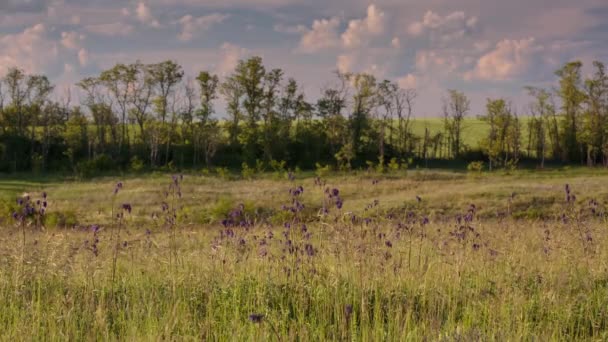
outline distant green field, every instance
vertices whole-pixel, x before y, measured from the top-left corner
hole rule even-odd
[[[488,123],[482,120],[475,118],[465,118],[463,126],[463,142],[468,148],[477,149],[481,140],[487,136],[489,129]],[[438,118],[415,118],[411,119],[411,127],[413,134],[420,137],[424,136],[425,128],[430,130],[431,135],[441,132],[444,132],[444,122],[443,118],[436,117]],[[528,117],[521,117],[520,120],[521,124],[522,142],[522,147],[526,145],[528,140],[527,129]],[[129,124],[128,133],[131,137],[139,135],[140,131],[139,126],[134,124]],[[94,129],[96,125],[89,125],[89,129]]]

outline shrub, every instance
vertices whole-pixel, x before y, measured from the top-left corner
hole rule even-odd
[[[469,172],[476,173],[480,174],[483,170],[484,166],[484,162],[482,161],[473,161],[468,164],[467,169]]]
[[[45,216],[44,225],[48,228],[72,228],[78,224],[77,216],[75,212],[71,211],[67,211],[61,212],[54,211],[49,213]]]
[[[92,176],[101,172],[109,171],[114,169],[115,165],[114,161],[106,154],[100,154],[92,159],[79,162],[76,166],[76,170],[77,174],[81,177],[88,177]]]
[[[255,169],[252,168],[248,166],[249,165],[245,162],[242,163],[242,168],[241,173],[243,178],[246,179],[252,179],[255,174]]]
[[[136,156],[133,156],[130,161],[130,170],[134,172],[138,172],[142,171],[144,167],[144,163],[141,159]]]

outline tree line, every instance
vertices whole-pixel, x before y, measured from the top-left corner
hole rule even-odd
[[[487,99],[485,114],[477,117],[487,122],[488,132],[478,145],[468,147],[462,138],[466,133],[466,118],[472,116],[469,97],[457,90],[448,90],[442,101],[443,130],[431,132],[427,127],[423,133],[413,131],[417,90],[401,88],[396,82],[376,79],[373,75],[336,72],[333,82],[321,89],[318,100],[311,102],[306,99],[301,85],[294,78],[287,78],[282,69],[268,69],[259,56],[241,60],[229,75],[222,79],[208,71],[202,71],[194,78],[186,76],[182,66],[171,60],[153,64],[118,64],[94,77],[88,77],[75,84],[83,98],[73,104],[70,90],[60,94],[45,75],[28,74],[18,68],[11,68],[0,80],[0,172],[64,170],[86,174],[109,170],[216,167],[243,168],[275,164],[293,168],[310,169],[320,165],[329,165],[342,169],[358,168],[367,165],[398,167],[416,161],[451,160],[461,161],[484,160],[490,169],[515,167],[524,158],[543,168],[546,161],[577,164],[608,166],[608,79],[602,62],[593,62],[593,75],[583,78],[581,61],[569,62],[555,72],[559,82],[551,89],[527,87],[531,102],[521,116],[506,98]],[[218,117],[218,104],[225,106],[225,115]]]

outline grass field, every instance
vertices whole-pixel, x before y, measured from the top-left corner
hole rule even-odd
[[[398,340],[608,340],[608,234],[606,217],[608,171],[601,169],[557,169],[545,171],[518,171],[511,174],[472,174],[418,170],[391,174],[358,173],[326,175],[320,180],[309,174],[297,174],[294,181],[268,174],[245,180],[186,174],[183,178],[162,174],[97,178],[86,182],[48,177],[0,179],[2,222],[0,245],[0,335],[3,340],[280,340]],[[14,199],[29,195],[32,207],[43,208],[43,192],[47,193],[45,215],[27,212]]]

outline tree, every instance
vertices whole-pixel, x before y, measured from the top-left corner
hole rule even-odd
[[[574,161],[582,158],[582,145],[580,142],[581,136],[581,129],[579,119],[581,112],[581,106],[585,100],[585,95],[581,89],[581,73],[582,63],[578,61],[568,63],[560,69],[556,71],[556,75],[560,78],[557,93],[561,101],[561,107],[564,118],[563,122],[563,146],[564,150],[563,161]]]
[[[444,99],[443,108],[445,130],[449,140],[451,151],[451,155],[454,157],[459,157],[462,149],[462,127],[464,119],[470,110],[470,101],[465,94],[456,90],[448,90],[448,99]]]
[[[596,69],[594,75],[590,78],[585,80],[584,85],[586,104],[584,115],[583,133],[581,139],[586,146],[586,157],[588,166],[593,166],[602,156],[604,165],[606,164],[608,149],[606,148],[608,144],[606,137],[607,124],[606,120],[608,116],[607,108],[608,98],[608,80],[603,63],[596,61],[593,64]]]
[[[370,141],[370,114],[377,105],[377,100],[376,96],[377,88],[376,80],[374,76],[369,74],[355,74],[348,77],[351,81],[353,86],[352,111],[349,120],[350,126],[352,151],[355,157],[359,155],[363,152],[365,141]]]
[[[217,121],[212,118],[212,114],[215,112],[213,102],[218,98],[217,94],[219,82],[219,78],[217,76],[205,71],[199,73],[197,80],[199,85],[201,109],[196,112],[199,119],[199,124],[197,128],[197,137],[196,142],[202,149],[205,159],[205,163],[208,167],[211,162],[211,158],[215,155],[220,136],[218,132],[219,129]]]
[[[256,159],[259,138],[258,123],[261,118],[261,113],[265,95],[264,88],[264,83],[266,72],[261,56],[239,61],[232,78],[237,82],[239,89],[242,89],[243,98],[242,103],[246,117],[246,128],[242,133],[242,139],[244,147],[243,156],[244,161],[251,163]]]
[[[98,80],[108,91],[113,98],[109,105],[111,109],[115,103],[118,107],[119,120],[121,125],[120,135],[118,137],[118,152],[121,153],[123,144],[129,143],[127,119],[127,115],[131,101],[131,94],[137,75],[140,63],[138,62],[130,65],[119,63],[110,69],[102,71]]]
[[[273,69],[264,76],[264,86],[262,108],[263,129],[262,142],[265,159],[269,161],[273,160],[273,156],[278,152],[276,143],[278,136],[279,122],[278,118],[277,107],[279,100],[279,90],[283,76],[283,73],[281,69]]]
[[[225,80],[220,86],[220,92],[223,96],[227,105],[226,111],[228,115],[228,119],[226,123],[230,144],[232,148],[236,148],[239,144],[240,126],[243,116],[240,105],[244,92],[244,91],[234,74]]]
[[[339,151],[340,147],[348,142],[347,131],[348,127],[343,113],[347,104],[346,99],[348,96],[348,75],[341,73],[337,70],[336,74],[338,81],[336,85],[325,88],[321,96],[317,101],[316,108],[318,116],[322,118],[324,125],[323,130],[327,138],[329,145],[329,149],[330,155],[334,155]]]
[[[513,112],[510,105],[503,99],[488,99],[486,106],[487,114],[482,118],[489,123],[490,129],[487,137],[480,144],[482,148],[489,158],[489,166],[490,172],[494,166],[512,167],[517,164],[519,158],[520,140],[520,132],[519,121],[517,117]]]
[[[171,126],[167,128],[167,117],[171,108],[174,109],[175,101],[170,104],[170,100],[175,100],[175,88],[181,82],[184,75],[184,71],[180,65],[173,61],[168,60],[162,62],[150,65],[149,70],[150,76],[156,87],[156,96],[153,101],[156,113],[161,120],[162,128],[164,134],[165,146],[165,163],[169,162],[169,155],[172,138],[176,124],[176,110],[171,110]],[[153,165],[157,160],[152,160]]]
[[[149,115],[148,111],[153,101],[156,84],[156,80],[151,71],[151,66],[137,63],[132,66],[135,68],[135,77],[132,88],[130,100],[132,104],[132,107],[130,111],[131,116],[139,126],[140,134],[140,142],[144,144],[147,142],[147,132],[145,128],[146,124],[149,119]]]

